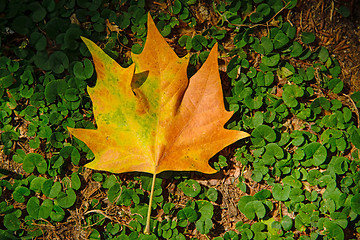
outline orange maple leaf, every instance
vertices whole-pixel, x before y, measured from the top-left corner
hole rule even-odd
[[[94,130],[73,128],[68,128],[71,134],[86,143],[95,155],[95,159],[84,166],[89,168],[117,173],[136,171],[158,174],[163,171],[197,171],[210,174],[217,172],[207,164],[209,159],[226,146],[250,135],[241,131],[224,129],[224,125],[234,113],[225,111],[221,83],[218,69],[217,50],[217,43],[212,49],[206,61],[201,68],[189,81],[187,75],[188,56],[179,58],[162,37],[149,14],[147,40],[142,53],[138,55],[132,55],[133,63],[130,67],[124,68],[103,52],[95,43],[83,37],[83,40],[92,54],[97,74],[97,82],[95,88],[88,88],[88,92],[92,100],[94,113],[98,129]]]
[[[156,174],[165,171],[197,171],[210,174],[216,172],[208,163],[209,158],[228,145],[242,138],[249,136],[246,132],[224,129],[224,125],[231,117],[233,113],[225,111],[217,59],[217,43],[212,49],[206,61],[198,72],[188,81],[187,74],[188,56],[179,58],[162,37],[149,14],[148,19],[148,35],[142,54],[132,56],[134,64],[127,68],[123,68],[91,41],[86,38],[82,38],[92,55],[97,75],[97,82],[95,88],[88,88],[88,92],[93,102],[93,109],[98,129],[94,130],[72,128],[68,128],[69,132],[79,139],[86,143],[95,155],[95,159],[84,166],[89,168],[117,173],[136,171],[152,173],[153,177],[145,233],[150,233],[150,217]]]

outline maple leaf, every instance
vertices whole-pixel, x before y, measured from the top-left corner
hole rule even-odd
[[[209,158],[228,145],[250,135],[245,132],[225,129],[224,125],[234,113],[225,111],[217,59],[217,43],[212,49],[207,59],[201,68],[189,81],[187,77],[187,68],[189,57],[179,58],[166,42],[157,29],[149,13],[147,40],[141,54],[132,56],[134,64],[127,68],[123,68],[105,53],[94,43],[86,38],[82,38],[92,55],[97,75],[97,82],[95,88],[88,88],[88,92],[92,100],[94,114],[97,125],[97,130],[68,128],[70,133],[84,142],[91,149],[95,156],[93,161],[85,165],[89,168],[117,173],[136,171],[152,173],[153,177],[145,233],[150,233],[150,216],[156,175],[163,171],[197,171],[210,174],[216,172],[208,163]]]
[[[225,110],[217,59],[217,43],[212,49],[206,61],[200,69],[189,81],[187,77],[188,56],[179,58],[160,34],[149,13],[147,40],[141,54],[132,54],[133,64],[127,68],[122,68],[119,64],[106,54],[94,43],[86,38],[82,38],[92,55],[97,75],[97,82],[95,88],[88,88],[88,92],[92,100],[95,119],[97,124],[97,130],[68,128],[69,132],[77,138],[83,141],[94,153],[95,159],[84,166],[89,168],[117,173],[136,171],[158,174],[163,171],[197,171],[205,173],[216,173],[214,169],[209,166],[208,161],[211,157],[228,145],[250,135],[241,131],[224,129],[224,124],[229,120],[233,113]]]

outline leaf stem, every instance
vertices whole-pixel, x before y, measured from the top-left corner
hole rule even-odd
[[[156,177],[156,173],[154,173],[153,176],[151,188],[149,203],[148,211],[147,216],[146,226],[144,232],[144,234],[150,234],[150,224],[151,210],[153,198],[154,189]]]

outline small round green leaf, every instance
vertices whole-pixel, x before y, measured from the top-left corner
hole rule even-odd
[[[341,228],[340,226],[335,223],[331,221],[326,221],[324,224],[325,229],[324,233],[329,239],[344,240],[344,232]]]
[[[50,198],[56,198],[57,196],[61,191],[61,184],[59,182],[55,182],[55,184],[52,179],[47,179],[49,180],[44,181],[42,185],[42,191],[45,195],[46,196]]]
[[[291,218],[290,217],[286,215],[286,217],[285,215],[281,221],[281,224],[283,228],[285,231],[289,231],[292,227],[293,226],[293,222]]]
[[[341,92],[342,91],[344,86],[344,82],[340,79],[338,78],[334,78],[329,81],[328,88],[333,91],[333,92],[337,94]]]
[[[352,133],[351,137],[351,141],[357,149],[360,149],[360,129],[356,128]]]
[[[95,173],[92,175],[92,179],[97,182],[101,182],[103,179],[103,175],[100,173]]]
[[[263,97],[261,96],[251,97],[253,96],[247,96],[246,98],[245,96],[244,102],[247,107],[251,109],[259,109],[263,104]]]
[[[250,21],[254,23],[258,23],[262,21],[264,18],[261,13],[257,12],[253,12],[250,16]]]
[[[84,80],[90,78],[93,74],[94,70],[93,65],[89,59],[85,59],[83,63],[79,62],[77,62],[74,64],[73,71],[76,78]]]
[[[64,219],[65,215],[65,214],[64,210],[60,207],[56,205],[53,206],[53,211],[51,211],[50,216],[51,220],[58,222],[62,221]]]
[[[207,39],[203,36],[201,35],[195,35],[192,39],[191,44],[192,42],[192,46],[195,51],[201,51],[204,46],[205,48],[208,43]]]
[[[322,174],[319,170],[313,169],[309,171],[307,178],[307,180],[310,184],[310,185],[314,186],[319,184],[320,183],[320,179],[323,175]]]
[[[76,200],[76,195],[73,189],[71,188],[70,188],[66,190],[66,193],[62,192],[59,193],[56,199],[57,204],[61,207],[64,208],[69,208],[74,205],[74,204]]]
[[[78,150],[75,147],[71,146],[66,146],[60,150],[60,155],[65,159],[69,158],[70,157],[73,164],[78,165],[80,160],[80,154]]]
[[[54,72],[58,74],[62,73],[64,70],[68,68],[69,64],[69,60],[67,56],[64,52],[60,51],[55,51],[50,55],[49,60],[50,67],[53,71]]]
[[[40,155],[42,157],[38,157],[34,159],[34,165],[36,166],[37,170],[40,174],[42,174],[46,173],[47,169],[47,163],[45,159]]]
[[[265,200],[271,196],[271,192],[269,190],[265,189],[264,189],[262,190],[261,190],[258,192],[254,194],[254,198],[257,200]]]
[[[114,203],[116,201],[120,194],[121,190],[120,184],[118,183],[116,183],[110,187],[107,194],[108,194],[108,198],[111,203]]]
[[[98,230],[94,229],[92,229],[92,231],[89,237],[89,240],[101,240],[101,236]]]
[[[360,193],[356,193],[351,199],[351,207],[352,211],[359,215],[360,215]]]
[[[238,208],[240,211],[240,212],[244,213],[245,211],[245,205],[250,202],[253,201],[255,201],[256,200],[254,196],[248,195],[244,195],[246,196],[241,197],[238,203]]]
[[[180,13],[182,8],[182,4],[179,0],[175,0],[173,6],[171,6],[171,11],[172,9],[173,14],[178,14]]]
[[[65,35],[64,36],[64,43],[62,47],[65,48],[67,48],[71,50],[76,50],[79,46],[79,42],[76,40],[80,39],[81,34],[82,36],[82,31],[80,27],[78,25],[72,24],[66,31]]]
[[[54,103],[57,98],[57,97],[65,92],[67,86],[66,81],[62,80],[53,80],[46,85],[44,94],[46,99],[49,103]]]
[[[189,222],[195,222],[197,218],[197,214],[195,210],[189,207],[185,207],[185,208],[180,210],[177,214],[178,222],[179,220],[178,225],[181,227],[185,227],[188,223]]]
[[[18,218],[15,213],[5,214],[3,221],[4,226],[10,231],[16,231],[20,229],[20,223],[21,223],[19,219]]]
[[[266,211],[265,207],[263,203],[257,200],[247,203],[244,207],[244,212],[243,212],[248,219],[254,219],[256,215],[259,219],[260,219],[264,217],[266,213]]]
[[[35,50],[41,51],[45,50],[47,45],[47,41],[45,37],[42,33],[38,32],[33,32],[30,36],[30,41],[29,41],[31,45],[32,45],[37,49]]]
[[[39,22],[43,20],[44,19],[46,15],[46,11],[44,7],[38,2],[33,2],[29,4],[28,8],[34,12],[31,14],[31,18],[32,18],[34,22]]]
[[[281,29],[288,37],[288,38],[293,39],[296,35],[296,27],[291,25],[289,22],[285,22],[284,24],[283,22],[283,25]]]
[[[74,171],[71,175],[71,186],[74,190],[78,190],[81,186],[81,181],[78,174],[75,172]]]
[[[201,217],[203,218],[207,218],[211,219],[213,215],[214,210],[214,206],[208,201],[203,200],[199,200],[195,202],[198,208],[198,212],[201,213]]]
[[[195,226],[196,224],[196,229],[200,232],[198,233],[204,234],[208,234],[210,230],[213,226],[213,223],[211,219],[207,218],[200,218],[197,222],[196,220]]]
[[[295,188],[301,188],[302,186],[302,185],[301,181],[300,181],[291,175],[290,176],[286,176],[283,180],[283,183],[287,185],[291,186]]]
[[[262,59],[262,63],[269,67],[273,67],[277,65],[279,63],[280,59],[280,54],[276,53],[277,54],[270,54],[266,56],[263,56]]]
[[[67,101],[72,101],[72,102],[80,100],[79,99],[79,91],[75,88],[69,88],[65,90],[64,96]]]
[[[278,29],[275,28],[271,34],[269,35],[274,35],[275,32],[275,36],[272,38],[274,46],[274,49],[279,49],[283,47],[288,44],[290,40],[289,39],[287,35],[282,31]]]
[[[23,203],[25,201],[25,197],[23,196],[29,196],[30,194],[30,190],[27,188],[23,186],[17,186],[14,191],[13,194],[13,196],[14,200],[20,203]]]
[[[23,162],[23,167],[24,171],[28,173],[32,173],[36,165],[38,172],[42,174],[46,172],[47,168],[47,164],[45,160],[42,155],[35,153],[31,153],[27,154]]]
[[[251,134],[252,138],[251,139],[254,145],[260,145],[264,146],[265,144],[265,140],[268,142],[274,142],[276,139],[276,134],[274,130],[270,126],[266,125],[261,125],[257,127],[256,127]]]
[[[135,44],[131,47],[131,51],[135,54],[140,54],[142,52],[143,48],[144,47],[137,43]]]
[[[275,200],[282,201],[287,201],[289,197],[291,188],[289,185],[282,186],[282,185],[278,183],[274,184],[274,185],[272,189],[272,193]]]
[[[18,163],[23,163],[24,160],[26,156],[26,153],[21,149],[17,149],[15,155],[14,154],[12,160]]]
[[[304,94],[304,92],[302,88],[296,85],[284,85],[283,90],[283,95],[282,95],[284,102],[288,107],[292,107],[293,108],[297,106],[298,104],[297,97],[302,97]]]
[[[313,42],[314,42],[315,38],[315,34],[311,32],[302,32],[301,37],[302,42],[305,44],[309,44]]]
[[[292,48],[290,55],[292,57],[298,57],[302,54],[303,50],[303,49],[301,44],[297,42],[294,42]]]
[[[264,156],[263,154],[263,158],[271,158],[275,157],[276,159],[280,159],[284,157],[284,152],[283,150],[278,144],[274,143],[268,143],[265,148],[266,150]]]
[[[53,208],[53,201],[49,199],[45,199],[41,205],[39,209],[39,213],[38,217],[43,219],[47,219],[50,215]]]
[[[218,196],[218,191],[214,188],[209,188],[206,192],[206,196],[210,201],[215,202],[217,200]]]
[[[30,190],[32,190],[39,193],[41,192],[42,188],[43,185],[46,180],[44,177],[35,177],[30,183]]]
[[[308,159],[313,158],[313,162],[314,166],[318,166],[322,164],[326,160],[327,156],[327,151],[325,147],[321,144],[317,142],[314,142],[307,145],[304,150],[306,155],[307,160]]]
[[[184,192],[185,194],[186,195],[190,197],[195,197],[200,193],[201,189],[201,188],[200,184],[196,181],[192,179],[191,179],[181,182],[178,186],[178,188]]]
[[[36,197],[31,197],[28,201],[26,207],[27,211],[31,217],[35,218],[33,219],[38,219],[40,207],[40,202],[38,198]]]
[[[261,3],[263,4],[259,4],[256,8],[256,12],[265,17],[269,15],[271,11],[270,6],[267,4],[265,3]]]
[[[327,49],[325,47],[321,46],[318,54],[318,57],[321,62],[325,62],[327,61],[329,57],[329,53]]]

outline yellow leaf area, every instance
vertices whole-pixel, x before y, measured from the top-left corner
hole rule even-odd
[[[85,166],[89,168],[117,173],[136,171],[145,172],[156,174],[165,171],[197,171],[205,173],[216,173],[214,169],[209,166],[208,160],[219,151],[228,145],[242,138],[249,136],[246,132],[224,129],[224,125],[231,117],[233,113],[225,111],[220,77],[218,72],[217,51],[217,45],[214,46],[206,61],[201,68],[189,81],[187,77],[188,56],[179,58],[160,34],[149,13],[147,39],[142,53],[138,55],[132,54],[133,64],[127,68],[123,68],[90,40],[83,38],[93,58],[97,75],[97,82],[95,88],[87,88],[93,104],[94,114],[98,129],[94,130],[73,128],[68,128],[69,132],[77,138],[83,141],[94,153],[95,159]]]

